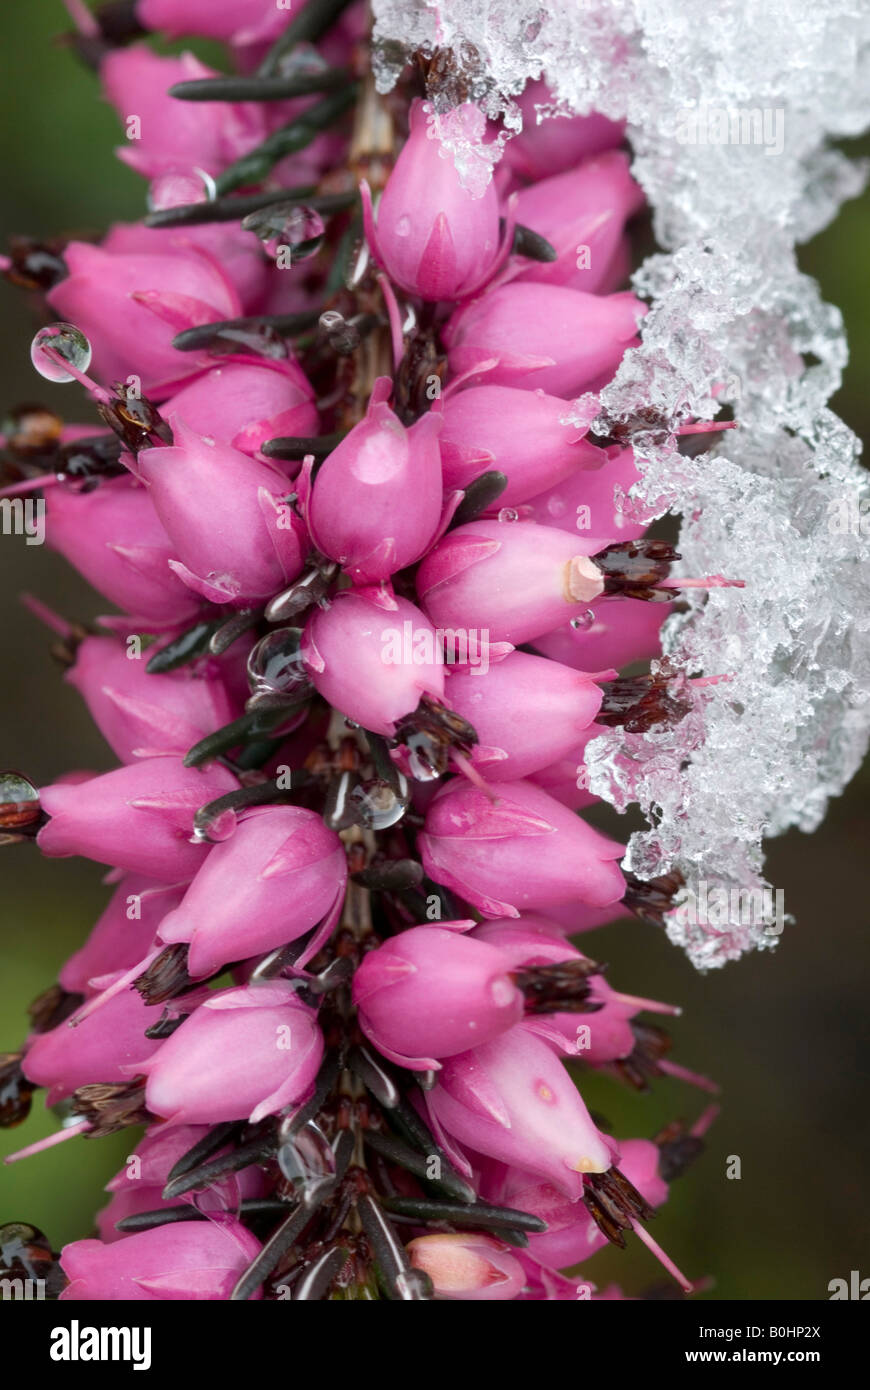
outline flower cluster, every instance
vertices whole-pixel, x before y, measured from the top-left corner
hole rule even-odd
[[[713,1111],[650,1140],[614,1138],[583,1103],[583,1076],[596,1069],[642,1090],[663,1073],[716,1089],[669,1059],[670,1036],[641,1015],[679,1010],[618,991],[570,938],[633,911],[655,923],[679,884],[640,882],[620,869],[623,847],[577,814],[591,805],[583,750],[605,728],[636,732],[681,721],[699,694],[657,655],[659,628],[682,586],[730,582],[672,578],[673,549],[621,515],[618,498],[637,478],[629,440],[592,440],[571,402],[595,398],[637,338],[643,305],[622,287],[630,257],[628,223],[642,205],[617,125],[594,115],[526,129],[481,197],[473,195],[435,137],[422,60],[388,101],[375,95],[362,5],[309,4],[291,19],[270,1],[139,0],[132,30],[215,37],[228,43],[238,71],[220,76],[191,56],[159,57],[109,9],[81,19],[77,43],[126,125],[121,157],[150,182],[144,223],[113,227],[100,244],[15,242],[2,266],[49,306],[32,355],[43,377],[80,384],[100,421],[74,426],[33,405],[16,412],[5,446],[6,495],[42,491],[48,541],[117,609],[90,631],[33,605],[59,636],[58,655],[120,765],[104,774],[71,773],[40,789],[10,774],[2,798],[7,838],[34,839],[45,856],[84,855],[109,868],[114,894],[88,939],[38,1002],[22,1054],[4,1059],[4,1119],[21,1121],[38,1086],[65,1117],[57,1139],[147,1126],[99,1219],[99,1238],[66,1246],[55,1276],[61,1299],[431,1298],[544,1300],[605,1297],[578,1267],[603,1244],[637,1234],[687,1292],[693,1288],[645,1229],[671,1181],[697,1153]],[[31,1229],[26,1249],[52,1262],[46,1239]]]

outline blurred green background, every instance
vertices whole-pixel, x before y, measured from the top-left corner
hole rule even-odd
[[[702,1161],[676,1185],[653,1233],[691,1277],[713,1276],[712,1298],[826,1299],[828,1282],[855,1269],[870,1277],[867,1182],[870,1129],[864,1079],[870,1062],[867,997],[869,953],[866,864],[870,827],[865,768],[811,840],[796,831],[770,845],[769,877],[798,919],[774,954],[755,956],[704,978],[654,929],[631,921],[588,936],[588,954],[609,963],[609,979],[619,989],[682,1004],[685,1015],[674,1023],[675,1059],[720,1081],[723,1107]],[[98,92],[96,80],[55,37],[66,28],[61,0],[29,0],[28,5],[5,5],[0,18],[1,246],[10,233],[86,232],[143,214],[143,184],[111,152],[120,139],[119,123]],[[68,615],[87,619],[106,608],[66,565],[46,550],[7,536],[0,546],[4,674],[0,695],[0,766],[17,768],[39,783],[75,767],[106,769],[112,760],[48,653],[48,637],[17,603],[20,590],[32,591]],[[108,896],[98,868],[79,861],[42,861],[31,845],[0,850],[0,1050],[17,1048],[26,1028],[25,1005],[54,980],[61,962],[79,945]],[[130,1134],[92,1142],[76,1140],[0,1172],[0,1220],[31,1220],[58,1246],[88,1233],[104,1185],[133,1145]],[[845,314],[852,358],[834,407],[863,439],[870,439],[870,274],[870,198],[847,204],[838,221],[805,250],[802,263]],[[51,387],[32,372],[27,351],[34,324],[23,293],[0,281],[4,349],[0,411],[23,400],[42,400],[75,419],[80,398],[76,387]],[[586,1097],[624,1135],[650,1136],[673,1117],[694,1118],[706,1104],[703,1095],[673,1081],[661,1082],[644,1098],[596,1077]],[[617,1278],[630,1293],[659,1282],[660,1268],[637,1246],[627,1252],[605,1251],[586,1267],[600,1285]],[[0,1156],[55,1130],[57,1122],[37,1105],[24,1127],[0,1133]],[[740,1181],[725,1178],[730,1155],[742,1158]]]

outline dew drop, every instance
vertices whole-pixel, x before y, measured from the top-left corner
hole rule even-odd
[[[65,383],[75,380],[74,376],[65,370],[62,365],[48,356],[44,349],[49,348],[58,354],[79,372],[87,372],[92,356],[91,345],[86,336],[74,325],[62,321],[40,329],[31,343],[31,360],[38,373],[47,380],[58,383]]]
[[[361,783],[352,790],[349,799],[354,808],[357,821],[365,827],[375,831],[387,829],[402,819],[408,807],[409,796],[400,794],[389,783],[381,779],[375,778]]]
[[[505,507],[498,512],[497,518],[499,522],[506,523],[512,523],[519,520],[519,513],[515,508]]]
[[[576,631],[580,631],[589,629],[595,621],[595,612],[591,609],[587,609],[583,614],[573,618],[570,621],[570,627]]]
[[[147,196],[148,211],[154,212],[180,206],[213,201],[216,196],[216,187],[214,179],[206,171],[196,168],[191,170],[181,171],[167,171],[156,176],[149,185]]]
[[[397,221],[395,225],[395,234],[401,237],[406,237],[410,234],[411,226],[410,216],[406,215],[402,215]]]
[[[35,786],[25,778],[16,772],[2,772],[0,776],[0,833],[14,836],[17,831],[24,830],[38,822],[41,816],[41,809],[38,792]]]
[[[289,627],[270,632],[259,641],[250,652],[247,664],[248,681],[252,693],[294,693],[310,688],[310,682],[304,670],[300,650],[301,628]]]
[[[242,222],[243,228],[254,233],[263,243],[268,254],[274,259],[287,254],[292,265],[306,259],[318,252],[325,229],[323,219],[314,208],[287,202],[259,209],[245,217]]]

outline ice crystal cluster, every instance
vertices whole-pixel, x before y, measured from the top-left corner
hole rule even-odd
[[[847,357],[841,317],[798,267],[795,247],[817,233],[864,184],[865,171],[829,142],[860,134],[870,122],[870,9],[849,0],[713,0],[604,0],[594,5],[558,0],[544,6],[483,0],[423,6],[414,0],[375,0],[376,35],[381,44],[379,80],[386,89],[409,48],[432,50],[445,75],[436,101],[442,130],[462,172],[477,184],[500,152],[450,123],[450,104],[466,92],[511,128],[523,121],[513,97],[529,78],[544,77],[564,113],[597,110],[626,121],[636,175],[651,203],[660,253],[650,257],[635,276],[635,288],[651,302],[640,347],[627,353],[614,381],[602,392],[599,433],[629,435],[642,476],[623,505],[638,521],[678,512],[685,572],[740,575],[746,588],[702,594],[664,628],[664,652],[691,673],[728,676],[678,729],[603,735],[590,750],[594,790],[621,808],[638,800],[654,829],[632,836],[625,865],[644,877],[678,870],[692,893],[699,882],[758,892],[764,887],[762,839],[795,825],[809,832],[854,773],[867,746],[870,604],[868,487],[854,435],[827,407]],[[669,916],[668,933],[702,969],[777,941],[761,922],[695,926],[678,905]],[[684,419],[713,418],[724,404],[740,423],[711,450],[691,457],[680,451],[674,430]],[[553,107],[539,107],[537,119],[558,119]]]

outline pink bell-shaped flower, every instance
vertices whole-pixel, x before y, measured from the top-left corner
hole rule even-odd
[[[624,894],[624,879],[616,862],[624,853],[623,847],[592,828],[532,784],[522,781],[497,784],[496,801],[464,779],[454,779],[438,792],[427,810],[424,829],[418,840],[426,873],[489,917],[518,916],[521,910],[533,911],[577,898],[595,907],[618,901]]]
[[[338,562],[357,584],[376,584],[420,558],[434,538],[442,512],[442,481],[438,436],[441,426],[441,415],[431,412],[406,429],[386,402],[392,382],[381,377],[373,393],[365,416],[325,459],[311,485],[307,469],[299,489],[311,534],[320,551]]]
[[[239,1222],[228,1219],[219,1223],[211,1221],[178,1222],[133,1234],[120,1241],[107,1244],[89,1238],[66,1245],[61,1254],[61,1265],[70,1282],[60,1295],[60,1301],[226,1301],[241,1274],[260,1249],[260,1242]],[[260,1289],[254,1296],[263,1297]]]
[[[443,331],[451,374],[478,377],[488,384],[541,389],[548,394],[568,399],[607,383],[611,378],[627,349],[638,345],[637,326],[646,309],[630,292],[599,296],[552,284],[517,281],[493,288],[456,310]]]
[[[74,664],[64,678],[80,692],[95,722],[118,758],[127,763],[141,757],[172,753],[182,755],[207,734],[230,722],[236,714],[214,662],[211,671],[194,672],[189,668],[163,674],[148,674],[145,654],[131,656],[129,646],[112,637],[88,637],[77,647]]]
[[[344,591],[338,594],[328,609],[318,609],[307,622],[301,648],[305,668],[318,692],[334,707],[365,728],[389,737],[395,733],[395,721],[415,710],[423,693],[440,699],[445,691],[443,659],[436,632],[426,617],[409,601],[399,598],[386,607],[368,597]]]
[[[160,922],[159,937],[165,943],[187,942],[190,946],[187,968],[193,978],[205,977],[231,961],[257,956],[297,939],[325,919],[328,932],[344,894],[347,872],[345,851],[338,837],[315,812],[296,806],[271,806],[246,813],[230,838],[216,844],[179,905]],[[315,954],[322,934],[318,934],[305,955]]]
[[[46,537],[48,545],[63,555],[105,597],[129,613],[159,627],[184,623],[195,615],[201,603],[171,570],[168,563],[176,555],[146,489],[127,476],[109,479],[92,491],[75,491],[59,485],[46,490]]]
[[[135,1069],[147,1075],[145,1099],[148,1110],[172,1123],[213,1125],[222,1121],[246,1119],[253,1123],[303,1099],[310,1090],[322,1060],[323,1041],[313,1010],[301,1003],[291,981],[273,980],[212,993],[160,1046],[159,1051]]]
[[[353,998],[358,1007],[360,1026],[379,1051],[400,1064],[417,1070],[438,1069],[441,1060],[496,1037],[523,1017],[523,997],[512,980],[499,953],[461,934],[471,924],[459,922],[412,928],[391,938],[365,956],[354,977]]]
[[[545,658],[515,651],[483,672],[474,668],[456,668],[450,671],[445,694],[450,706],[473,726],[480,742],[474,749],[474,763],[492,781],[517,780],[538,771],[574,749],[583,733],[594,720],[602,701],[602,689],[588,676]]]
[[[99,862],[167,882],[179,882],[193,877],[211,847],[202,843],[191,843],[194,815],[201,806],[238,786],[235,776],[217,763],[204,771],[185,767],[179,757],[147,758],[79,783],[58,782],[40,790],[40,802],[50,818],[36,839],[42,852],[50,857],[84,855]]]
[[[439,1128],[465,1148],[546,1177],[559,1191],[574,1199],[583,1194],[583,1174],[605,1172],[612,1165],[610,1147],[593,1123],[578,1090],[554,1052],[544,1041],[517,1027],[481,1047],[446,1060],[433,1090],[427,1094],[428,1111]]]
[[[417,592],[430,618],[439,627],[485,629],[491,641],[520,645],[555,629],[586,609],[604,591],[604,576],[591,557],[609,542],[586,535],[574,535],[522,521],[479,520],[458,527],[442,539],[421,563],[417,576]]]
[[[584,437],[584,429],[562,423],[569,408],[565,401],[536,390],[487,383],[463,390],[447,392],[444,398],[443,423],[440,442],[444,487],[464,488],[484,471],[497,470],[507,475],[508,485],[498,498],[498,506],[512,507],[568,479],[575,480],[582,470],[597,470],[605,461],[605,455]],[[589,476],[594,480],[598,473],[591,471]]]
[[[491,182],[480,198],[464,188],[450,152],[443,148],[428,122],[426,105],[418,100],[412,105],[409,136],[390,175],[378,206],[376,226],[367,185],[363,185],[366,235],[373,252],[392,280],[405,291],[430,301],[456,300],[473,293],[495,270],[499,253],[499,210],[496,189]]]
[[[286,479],[277,468],[192,432],[179,420],[171,418],[175,439],[173,446],[143,450],[138,459],[138,474],[148,484],[152,502],[180,558],[170,564],[185,584],[211,602],[241,604],[271,596],[300,574],[308,546],[304,525],[285,499],[288,490]]]
[[[407,1247],[412,1267],[424,1271],[432,1281],[436,1299],[471,1301],[503,1301],[516,1298],[526,1280],[522,1266],[507,1246],[490,1236],[480,1233],[457,1232],[425,1235],[412,1240]]]

